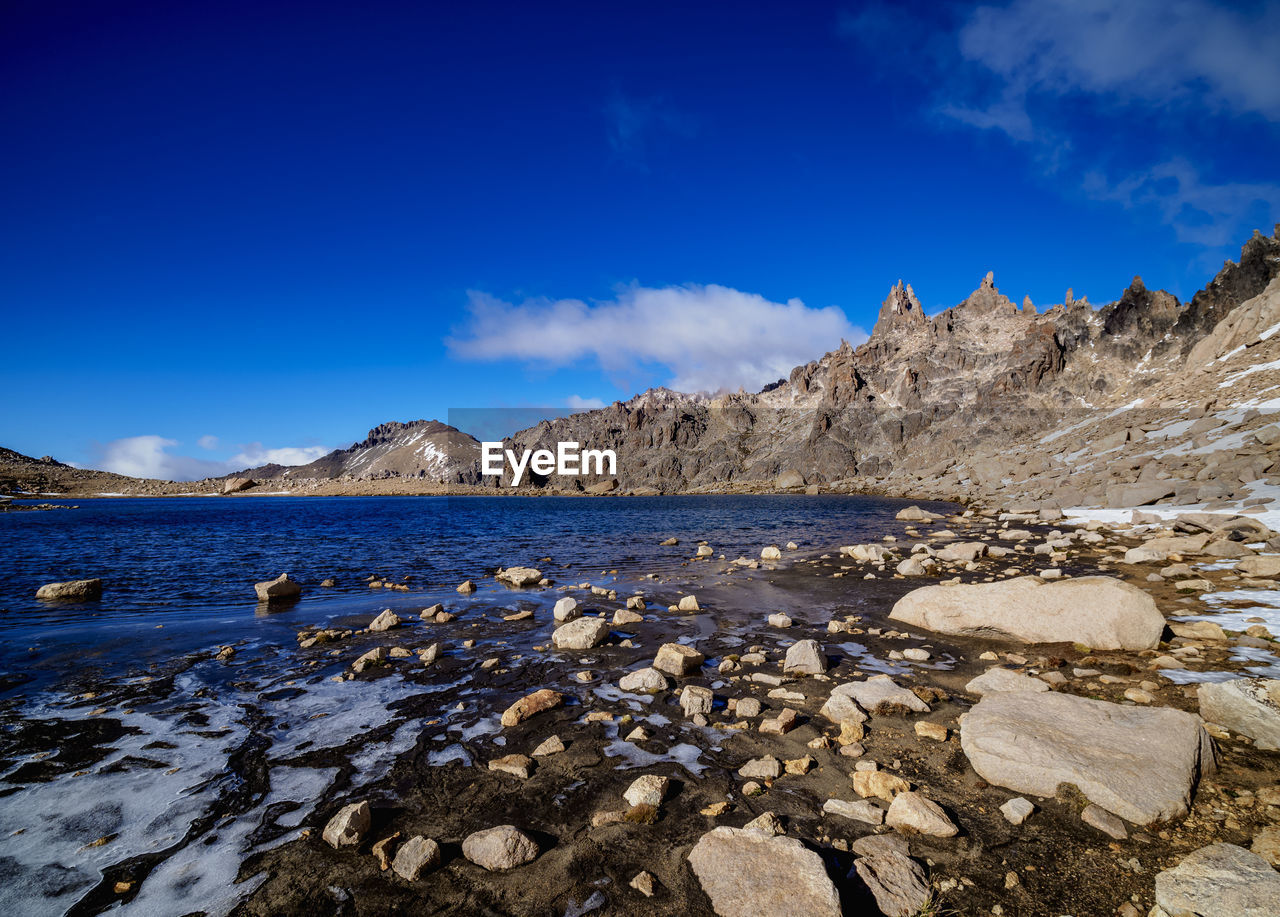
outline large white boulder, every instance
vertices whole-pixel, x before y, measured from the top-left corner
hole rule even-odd
[[[1043,797],[1054,796],[1059,784],[1074,784],[1090,801],[1131,822],[1143,825],[1180,816],[1188,812],[1194,786],[1202,772],[1214,768],[1214,748],[1198,716],[1169,708],[1131,707],[1059,693],[998,692],[986,694],[961,721],[961,745],[973,768],[986,782],[1019,792]]]
[[[807,917],[840,917],[842,912],[837,891],[826,871],[821,857],[794,838],[720,826],[703,835],[688,856],[690,864],[718,917],[792,917],[803,914]]]
[[[610,631],[610,624],[606,619],[597,617],[582,617],[562,625],[553,631],[552,642],[559,649],[585,650],[597,646],[606,639]]]
[[[1198,691],[1201,716],[1206,720],[1252,738],[1257,748],[1265,750],[1280,750],[1280,679],[1240,678],[1224,682],[1200,684]]]
[[[1073,642],[1104,650],[1142,650],[1157,647],[1165,622],[1152,597],[1142,590],[1115,578],[1096,576],[1051,581],[1029,576],[991,583],[927,586],[911,591],[896,603],[889,618],[940,633],[1035,643]]]
[[[1217,843],[1199,849],[1185,857],[1178,866],[1158,873],[1155,880],[1156,909],[1151,914],[1163,914],[1169,917],[1272,917],[1280,912],[1280,875],[1260,855],[1231,844]]]

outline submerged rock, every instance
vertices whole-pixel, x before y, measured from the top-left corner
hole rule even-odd
[[[720,826],[702,836],[689,855],[689,862],[704,891],[711,900],[713,909],[721,917],[791,917],[801,914],[811,917],[840,917],[841,909],[837,892],[826,871],[821,857],[794,838]]]
[[[83,602],[101,598],[103,587],[102,580],[98,578],[43,584],[36,592],[36,599],[44,601],[56,601]],[[261,591],[258,596],[262,598]],[[259,584],[259,588],[264,584]]]
[[[987,695],[966,714],[961,724],[961,746],[975,770],[986,782],[1036,796],[1053,797],[1060,783],[1075,785],[1090,801],[1141,826],[1187,813],[1193,786],[1203,770],[1211,770],[1216,765],[1211,742],[1198,716],[1169,708],[1132,707],[1057,693],[1037,694],[999,692]]]
[[[552,633],[552,642],[557,648],[564,649],[582,650],[594,648],[604,641],[609,636],[610,624],[606,619],[595,617],[583,617],[562,625]]]
[[[259,601],[264,602],[281,601],[299,596],[302,590],[299,584],[290,578],[289,573],[283,573],[276,579],[255,584],[255,590]]]
[[[532,861],[539,855],[539,849],[535,841],[512,825],[502,825],[473,833],[462,842],[462,852],[469,861],[489,871],[499,871],[511,869]]]
[[[1037,643],[1073,642],[1104,650],[1142,650],[1157,647],[1165,622],[1152,597],[1139,588],[1110,577],[1094,576],[1046,582],[1037,577],[1021,577],[990,583],[923,587],[907,594],[895,604],[889,618],[940,633]]]
[[[537,569],[526,567],[512,567],[498,572],[495,578],[504,584],[518,588],[536,585],[543,579],[542,573]]]

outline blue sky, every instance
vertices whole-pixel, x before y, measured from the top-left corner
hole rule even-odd
[[[1058,303],[1068,286],[1097,304],[1116,298],[1135,273],[1188,299],[1254,230],[1280,221],[1280,4],[1034,2],[974,4],[427,4],[18,2],[0,11],[0,202],[0,292],[7,342],[0,365],[0,445],[131,473],[194,476],[270,459],[296,461],[354,440],[385,419],[447,418],[449,408],[598,405],[660,383],[692,388],[753,388],[869,329],[891,283],[905,278],[932,313],[960,301],[989,269],[1011,298]]]

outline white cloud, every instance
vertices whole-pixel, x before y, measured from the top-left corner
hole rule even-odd
[[[717,285],[695,285],[649,288],[634,285],[620,289],[615,299],[589,304],[580,300],[531,299],[516,306],[482,292],[470,291],[469,323],[446,342],[454,356],[478,360],[511,359],[560,367],[591,357],[607,372],[626,373],[638,362],[663,366],[671,373],[668,385],[681,391],[753,390],[787,375],[795,367],[839,346],[842,337],[857,345],[867,338],[837,307],[811,308],[796,298],[780,304],[756,295]]]
[[[1185,160],[1177,159],[1159,164],[1143,172],[1112,182],[1099,172],[1088,173],[1084,182],[1084,191],[1096,199],[1118,202],[1127,208],[1148,207],[1154,209],[1165,223],[1172,225],[1181,241],[1210,246],[1219,246],[1235,241],[1237,223],[1250,208],[1260,203],[1280,214],[1280,185],[1263,183],[1234,183],[1214,184],[1204,182],[1195,168]]]
[[[232,465],[234,470],[268,464],[276,464],[289,466],[304,465],[321,458],[332,450],[323,446],[301,447],[289,447],[269,449],[263,448],[262,443],[255,443],[240,445],[242,451],[228,460],[228,464]]]
[[[606,402],[598,398],[584,397],[574,394],[565,399],[565,405],[575,411],[585,411],[603,408]]]
[[[217,448],[219,441],[218,436],[208,435],[200,437],[197,441],[197,445],[201,448],[207,450],[213,450]]]
[[[1060,96],[1078,93],[1109,97],[1113,101],[1166,105],[1188,103],[1239,114],[1253,114],[1272,121],[1280,120],[1280,3],[1268,2],[1251,10],[1215,5],[1204,0],[1132,0],[1123,4],[1107,0],[1016,0],[1005,7],[987,6],[976,8],[958,34],[959,53],[997,76],[1002,84],[995,102],[975,108],[957,105],[942,110],[970,125],[1002,129],[1018,140],[1029,140],[1030,118],[1026,114],[1026,97],[1036,94]]]
[[[327,447],[294,447],[264,449],[259,442],[241,446],[241,452],[227,460],[202,459],[169,451],[181,444],[177,441],[153,434],[117,439],[98,447],[98,459],[90,467],[134,477],[184,481],[222,476],[233,471],[270,463],[289,465],[305,464],[329,452]],[[204,447],[204,437],[198,444]]]

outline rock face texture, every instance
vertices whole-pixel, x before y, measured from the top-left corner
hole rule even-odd
[[[841,909],[836,889],[827,874],[820,856],[796,839],[721,826],[704,835],[689,853],[689,862],[703,889],[711,900],[715,913],[721,917],[790,917],[799,913],[813,917],[839,917]]]
[[[1280,911],[1280,874],[1258,855],[1235,845],[1220,843],[1204,847],[1187,856],[1178,866],[1158,874],[1155,881],[1156,917],[1162,914],[1168,917],[1269,917]]]
[[[924,587],[907,594],[896,603],[890,615],[892,619],[940,633],[1035,643],[1076,642],[1098,649],[1144,650],[1156,647],[1165,622],[1149,593],[1116,579],[1095,576],[1048,582],[1035,577],[1020,577],[993,583]]]
[[[85,602],[101,598],[103,589],[102,579],[90,579],[44,584],[37,590],[36,598],[43,601]]]
[[[1198,690],[1201,716],[1206,720],[1252,738],[1257,748],[1265,750],[1280,750],[1280,679],[1243,678],[1222,682],[1201,684]]]
[[[1169,708],[1130,707],[1058,693],[1036,694],[999,692],[988,694],[961,721],[961,747],[977,773],[989,783],[1032,795],[1053,796],[1061,783],[1075,785],[1091,802],[1131,822],[1144,825],[1186,814],[1198,776],[1214,766],[1213,748],[1198,716]]]

